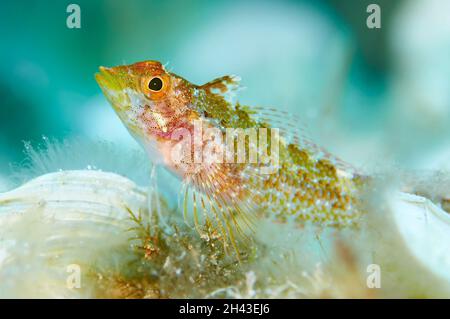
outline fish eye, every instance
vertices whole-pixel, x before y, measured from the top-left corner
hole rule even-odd
[[[163,86],[163,82],[161,78],[157,77],[155,77],[151,79],[148,84],[148,88],[152,91],[153,91],[157,92],[161,90]]]

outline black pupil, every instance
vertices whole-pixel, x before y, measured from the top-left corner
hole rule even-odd
[[[162,89],[163,84],[162,80],[159,78],[153,78],[149,83],[149,89],[154,91],[158,91]]]

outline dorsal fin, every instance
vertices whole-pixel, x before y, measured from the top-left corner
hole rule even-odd
[[[350,164],[344,161],[338,157],[330,153],[324,148],[315,143],[309,132],[308,126],[299,118],[295,115],[287,111],[279,110],[275,108],[261,107],[253,107],[251,109],[254,117],[261,121],[266,122],[273,128],[279,128],[282,137],[286,140],[287,144],[292,144],[309,151],[314,156],[316,160],[325,159],[329,161],[337,168],[344,172],[354,175],[360,174],[357,169]]]
[[[203,89],[209,93],[218,95],[222,96],[227,100],[233,97],[236,92],[240,87],[240,77],[232,75],[228,75],[215,79],[200,86],[201,89]]]

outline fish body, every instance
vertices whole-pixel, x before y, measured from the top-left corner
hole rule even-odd
[[[238,86],[238,78],[227,75],[202,85],[196,85],[177,75],[167,71],[162,64],[156,61],[146,61],[128,65],[109,68],[101,67],[96,79],[110,103],[124,124],[139,143],[146,149],[153,160],[159,162],[183,180],[184,211],[188,209],[188,198],[192,198],[194,214],[200,210],[209,211],[215,218],[219,227],[229,233],[238,215],[249,221],[255,216],[271,216],[281,221],[292,220],[300,224],[310,221],[320,225],[343,226],[355,224],[361,214],[359,199],[361,177],[345,167],[295,131],[295,125],[289,124],[289,116],[278,111],[243,106],[231,99]],[[270,122],[278,118],[278,127]],[[240,132],[244,134],[241,140],[237,136]]]

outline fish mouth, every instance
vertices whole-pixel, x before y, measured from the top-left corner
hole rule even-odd
[[[100,66],[99,68],[99,72],[95,74],[95,78],[98,84],[102,90],[104,95],[118,115],[123,119],[124,115],[123,113],[130,108],[130,102],[128,97],[123,91],[124,87],[122,79],[119,72],[113,68],[111,68]]]
[[[103,67],[105,66],[100,66],[99,68],[99,72],[95,73],[95,78],[97,82],[102,89],[115,90],[121,89],[118,86],[117,75],[114,73],[116,73],[113,68]]]
[[[130,101],[126,93],[123,92],[125,86],[119,70],[101,66],[99,68],[99,72],[95,73],[95,78],[106,98],[120,119],[134,137],[140,135],[140,131],[137,126],[135,120],[129,117],[127,113],[131,106]]]

